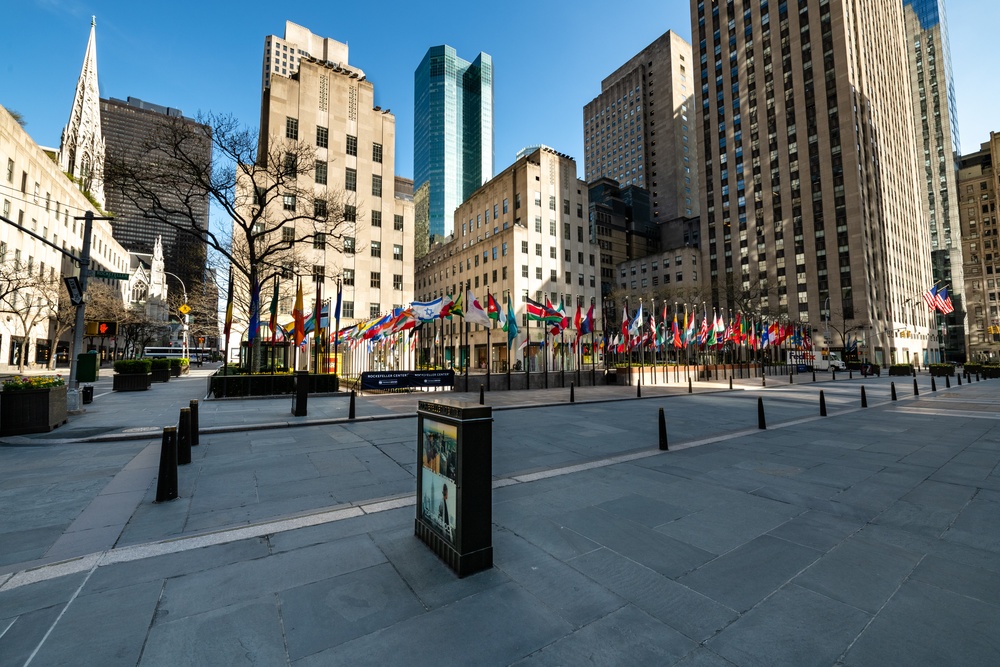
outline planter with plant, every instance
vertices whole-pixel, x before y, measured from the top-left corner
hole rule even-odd
[[[152,380],[154,382],[168,382],[171,376],[170,365],[171,360],[164,358],[151,358]]]
[[[131,359],[114,361],[113,391],[135,391],[148,390],[151,385],[151,361],[147,359]]]
[[[60,376],[11,377],[3,382],[0,398],[0,435],[4,436],[31,433],[48,432],[67,421],[67,402],[65,380]]]

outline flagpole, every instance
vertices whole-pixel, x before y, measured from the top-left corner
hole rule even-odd
[[[471,364],[471,349],[469,341],[469,332],[470,326],[463,313],[463,318],[465,333],[465,346],[466,350],[465,371],[465,380],[466,392],[469,388],[469,367]],[[472,307],[468,300],[468,294],[471,287],[471,281],[467,281],[466,286],[466,298],[465,309]]]
[[[591,345],[591,386],[596,386],[596,357],[595,336],[596,324],[591,317],[590,323]],[[596,297],[592,298],[591,310],[595,304]]]
[[[490,325],[486,327],[487,345],[487,360],[486,365],[487,373],[486,384],[487,390],[489,390],[491,377],[492,355],[491,331],[496,321],[491,319]],[[490,287],[487,287],[487,308],[488,310],[491,297]]]

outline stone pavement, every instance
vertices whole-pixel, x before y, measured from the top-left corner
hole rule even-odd
[[[567,389],[487,393],[494,410],[494,569],[459,580],[414,537],[415,396],[359,397],[359,420],[347,421],[344,397],[311,398],[309,418],[290,418],[290,399],[202,402],[202,444],[180,472],[181,499],[154,505],[158,434],[136,430],[171,423],[204,378],[169,383],[139,394],[98,394],[92,408],[46,438],[23,439],[0,450],[0,665],[433,664],[899,665],[928,664],[991,665],[1000,663],[1000,426],[996,409],[1000,383],[982,382],[932,392],[926,375],[915,398],[909,378],[895,378],[900,401],[889,402],[889,378],[804,382],[745,380],[730,394],[727,383],[661,388],[604,387],[578,389],[571,405]],[[666,414],[671,451],[657,450],[657,410]],[[757,429],[757,398],[764,403],[768,429]],[[830,417],[818,417],[818,390],[823,389]],[[859,408],[862,383],[871,408]]]

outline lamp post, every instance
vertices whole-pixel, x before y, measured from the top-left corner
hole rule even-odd
[[[186,357],[189,351],[188,332],[188,314],[184,313],[182,322],[183,346],[183,352]],[[184,305],[187,305],[187,298],[186,287],[182,279],[174,273],[164,271],[164,274],[173,277],[181,283]]]

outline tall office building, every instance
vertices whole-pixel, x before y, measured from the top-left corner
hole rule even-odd
[[[346,65],[348,58],[348,45],[335,40],[318,36],[306,28],[290,21],[286,21],[284,36],[270,35],[266,37],[262,69],[262,88],[266,89],[270,86],[271,74],[292,77],[297,71],[302,58],[314,58],[319,61]]]
[[[152,254],[158,238],[162,240],[165,271],[177,275],[189,291],[207,280],[205,276],[207,249],[205,241],[195,236],[196,230],[207,230],[209,225],[209,200],[207,194],[199,199],[181,201],[178,195],[165,191],[159,195],[164,207],[185,210],[190,207],[190,218],[186,213],[177,220],[176,226],[144,217],[142,211],[120,192],[109,187],[106,208],[113,213],[112,228],[116,239],[129,251],[144,254]],[[100,100],[100,121],[106,144],[107,159],[111,161],[156,136],[158,125],[178,121],[190,126],[196,137],[204,133],[206,139],[200,146],[200,154],[195,156],[206,163],[211,163],[212,147],[208,140],[210,129],[182,115],[180,110],[149,103],[130,96],[126,101],[113,98]],[[191,233],[179,230],[178,226],[191,228]],[[174,283],[174,288],[182,287]]]
[[[947,286],[956,310],[948,315],[937,314],[935,328],[940,338],[946,360],[965,360],[968,323],[965,302],[962,249],[956,183],[960,146],[954,86],[950,55],[950,46],[944,0],[903,0],[918,156],[922,157],[921,200],[924,218],[929,222],[933,276],[939,285]]]
[[[313,293],[319,281],[323,295],[336,295],[338,279],[343,287],[342,326],[387,313],[413,300],[413,208],[411,183],[395,176],[395,116],[374,104],[374,87],[361,70],[348,64],[348,45],[316,37],[339,60],[331,61],[305,55],[298,57],[294,74],[271,72],[269,85],[263,90],[259,156],[263,158],[290,142],[309,143],[315,150],[315,164],[298,172],[299,188],[313,186],[316,192],[343,193],[343,244],[337,249],[324,242],[299,243],[294,246],[298,264],[313,268],[304,280],[306,293]],[[286,279],[279,304],[279,315],[287,321],[293,305],[294,283]],[[291,210],[312,204],[285,197],[270,204],[278,209]],[[306,216],[294,223],[298,231],[287,230],[291,238],[301,238],[314,223]],[[365,361],[345,359],[342,373],[368,369],[352,364]],[[289,216],[276,209],[272,219],[281,221]],[[264,50],[273,49],[275,42],[269,37]]]
[[[901,0],[812,0],[797,2],[691,0],[693,36],[698,40],[698,103],[703,155],[701,178],[702,245],[715,306],[755,310],[767,316],[811,324],[817,342],[832,349],[849,348],[857,337],[859,355],[879,363],[938,360],[936,335],[920,296],[931,285],[930,234],[920,210],[917,154]]]
[[[417,234],[425,233],[429,238],[439,238],[453,233],[453,217],[455,209],[493,175],[494,159],[493,94],[493,65],[490,55],[481,52],[471,63],[458,57],[454,48],[444,45],[430,48],[415,71],[414,132],[414,188],[415,208],[421,214],[417,222]]]
[[[584,160],[585,176],[588,183],[604,178],[616,180],[623,187],[637,185],[649,191],[651,196],[651,220],[656,223],[699,214],[697,133],[695,124],[694,93],[694,67],[691,44],[669,30],[603,80],[600,94],[584,107]]]
[[[997,195],[1000,189],[1000,134],[991,132],[989,141],[982,144],[979,151],[961,156],[958,180],[958,197],[954,205],[959,208],[964,260],[965,293],[969,320],[969,355],[971,361],[996,363],[1000,354],[1000,245],[997,209]]]

